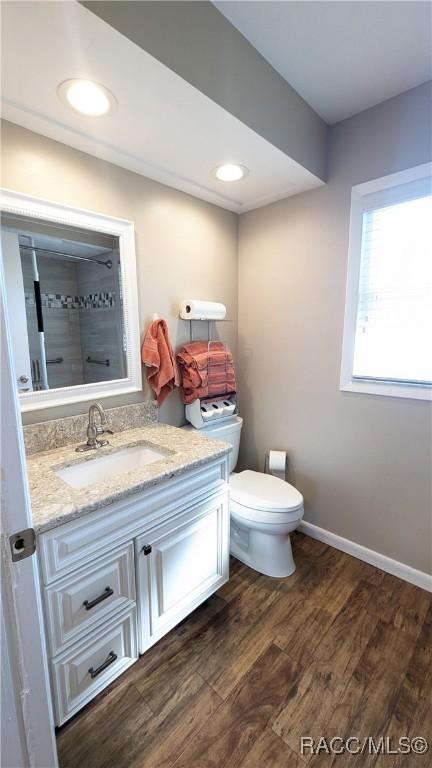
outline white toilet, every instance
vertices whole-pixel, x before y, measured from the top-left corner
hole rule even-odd
[[[248,470],[238,473],[233,472],[237,462],[243,419],[237,415],[220,423],[214,422],[198,431],[202,434],[229,443],[234,447],[230,455],[230,475],[231,553],[235,557],[260,573],[274,577],[285,577],[291,575],[295,569],[289,533],[296,529],[303,516],[303,497],[294,487],[281,479],[268,474]]]

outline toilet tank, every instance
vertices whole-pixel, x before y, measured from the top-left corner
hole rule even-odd
[[[243,420],[240,416],[234,416],[220,423],[214,422],[199,430],[189,425],[183,428],[196,431],[204,436],[231,444],[233,448],[229,456],[229,470],[231,474],[234,470],[238,459],[241,432]]]

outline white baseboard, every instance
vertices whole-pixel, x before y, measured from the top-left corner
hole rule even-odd
[[[432,576],[427,573],[416,569],[410,566],[340,536],[303,520],[299,525],[298,530],[309,536],[370,564],[401,579],[411,583],[432,593]]]

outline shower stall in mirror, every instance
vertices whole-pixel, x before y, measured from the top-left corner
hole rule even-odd
[[[19,393],[71,387],[79,385],[122,379],[127,375],[126,354],[120,274],[119,238],[110,234],[82,229],[54,222],[6,213],[2,216],[1,239],[8,307]]]

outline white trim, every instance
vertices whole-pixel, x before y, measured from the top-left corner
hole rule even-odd
[[[282,188],[269,194],[259,194],[245,203],[232,200],[229,196],[173,171],[159,166],[110,144],[95,136],[90,136],[38,114],[22,109],[7,99],[2,99],[3,118],[38,134],[112,164],[189,195],[240,215],[297,194],[323,186],[326,182],[291,158],[290,163],[296,178],[299,172],[302,180],[292,184],[288,177]]]
[[[348,392],[361,393],[432,401],[432,386],[354,379],[352,375],[353,367],[355,335],[356,331],[361,252],[362,230],[362,215],[367,203],[366,199],[381,192],[403,184],[408,184],[432,175],[432,163],[427,163],[357,185],[352,188],[346,293],[340,381],[340,390]]]
[[[389,557],[313,524],[303,520],[298,527],[298,530],[311,537],[372,565],[403,580],[413,584],[425,590],[432,592],[432,575],[414,568],[406,564]]]
[[[340,387],[341,391],[380,395],[410,399],[432,401],[432,387],[425,385],[405,384],[391,383],[359,379],[348,381]]]
[[[127,348],[126,352],[127,376],[121,379],[20,394],[21,411],[29,411],[89,400],[138,391],[142,390],[142,373],[140,357],[140,342],[134,226],[133,222],[39,198],[6,189],[0,189],[0,207],[2,211],[33,217],[113,235],[119,238],[119,246],[123,303],[123,322]]]
[[[412,182],[425,177],[432,175],[432,162],[427,162],[422,164],[372,180],[359,184],[353,187],[361,197],[400,185]]]
[[[0,337],[2,378],[1,415],[2,443],[5,448],[1,454],[2,493],[1,548],[1,600],[5,623],[8,659],[13,677],[14,691],[9,694],[15,697],[17,722],[4,723],[2,717],[2,738],[4,728],[17,736],[21,732],[21,748],[27,756],[22,768],[56,768],[58,764],[45,640],[43,614],[36,554],[21,561],[12,562],[9,545],[9,536],[32,525],[23,436],[17,391],[15,386],[16,378],[11,344],[10,323],[6,304],[3,268],[0,259],[0,312],[1,328]],[[13,717],[13,710],[9,707],[8,716]],[[2,715],[5,708],[2,701]]]

